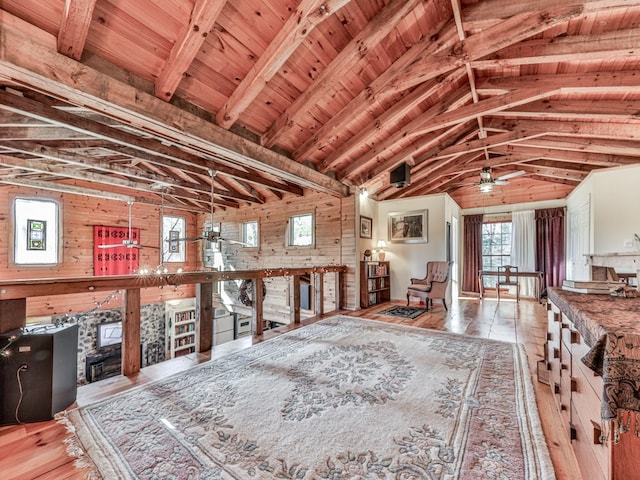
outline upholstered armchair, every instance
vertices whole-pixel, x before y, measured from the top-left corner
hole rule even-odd
[[[433,305],[433,299],[441,299],[445,309],[447,311],[446,298],[446,292],[449,281],[450,273],[450,262],[444,261],[427,262],[427,268],[426,275],[423,279],[413,278],[410,279],[410,284],[407,291],[407,305],[409,305],[410,297],[416,297],[425,301],[425,306],[428,311],[429,304]]]

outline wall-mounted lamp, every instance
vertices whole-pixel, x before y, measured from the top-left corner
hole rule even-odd
[[[367,198],[368,196],[368,192],[366,188],[364,187],[360,187],[360,198],[361,200]]]
[[[386,247],[386,242],[383,240],[378,240],[376,247],[377,245],[378,258],[380,261],[384,261],[385,257],[384,247],[385,249]]]

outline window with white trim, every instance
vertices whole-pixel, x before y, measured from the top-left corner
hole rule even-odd
[[[14,202],[14,263],[28,265],[51,264],[59,264],[59,230],[58,226],[59,218],[59,207],[57,202],[49,200],[43,200],[20,198],[16,198]]]

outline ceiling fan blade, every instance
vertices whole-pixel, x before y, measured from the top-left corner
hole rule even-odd
[[[242,241],[228,239],[220,238],[220,240],[230,243],[235,244],[246,246],[250,246],[250,245],[244,242],[240,242]]]
[[[497,179],[492,183],[495,185],[502,186],[500,185],[505,185],[509,184],[509,181],[501,179]]]
[[[526,171],[522,170],[518,171],[499,176],[494,179],[495,182],[501,181],[517,177],[526,174]]]

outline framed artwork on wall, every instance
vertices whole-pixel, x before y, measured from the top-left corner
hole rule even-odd
[[[420,210],[405,212],[395,212],[389,213],[388,222],[388,229],[389,241],[393,243],[424,243],[428,242],[428,210]]]
[[[365,238],[372,239],[372,229],[373,223],[373,219],[365,216],[360,216],[360,237]]]

